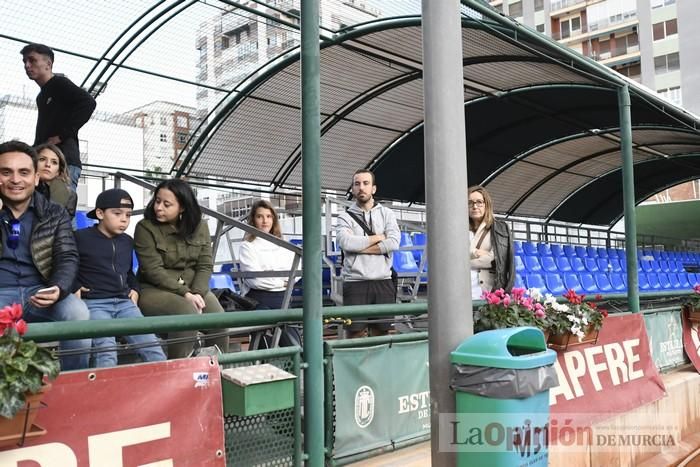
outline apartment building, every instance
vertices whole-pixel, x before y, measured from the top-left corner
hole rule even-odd
[[[540,32],[581,53],[656,91],[670,101],[700,115],[700,64],[696,59],[700,51],[700,33],[691,20],[700,16],[700,2],[693,0],[495,0],[490,2],[493,7]]]

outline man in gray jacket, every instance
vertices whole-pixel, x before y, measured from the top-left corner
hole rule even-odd
[[[339,215],[336,229],[337,241],[344,254],[342,274],[344,282],[343,289],[343,305],[396,303],[396,290],[392,277],[392,252],[399,248],[400,232],[395,215],[392,210],[375,202],[374,195],[377,189],[374,175],[370,170],[362,169],[355,172],[352,182],[352,194],[357,202]],[[389,323],[369,324],[369,335],[385,335],[391,327]],[[361,337],[365,331],[366,325],[354,323],[348,327],[349,337]]]

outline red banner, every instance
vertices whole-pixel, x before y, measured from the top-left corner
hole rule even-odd
[[[60,466],[64,467],[181,466],[225,466],[222,404],[220,370],[217,362],[207,357],[65,373],[58,377],[44,399],[47,407],[40,410],[35,424],[47,430],[47,434],[27,440],[25,447],[0,451],[0,466],[9,467]]]
[[[575,415],[575,424],[588,425],[630,410],[659,399],[665,395],[665,387],[651,357],[648,338],[642,314],[628,314],[620,316],[611,316],[606,318],[596,343],[571,346],[566,351],[559,353],[555,366],[559,380],[559,386],[550,390],[550,402],[552,417],[558,414]]]
[[[683,343],[686,354],[698,372],[700,372],[700,323],[689,320],[688,316],[689,310],[685,308],[681,311],[683,331]]]

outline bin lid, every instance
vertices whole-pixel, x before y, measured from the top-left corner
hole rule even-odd
[[[296,376],[270,364],[251,365],[250,366],[225,369],[221,371],[222,378],[227,380],[239,386],[245,387],[251,385],[296,378]]]
[[[462,364],[497,368],[520,369],[529,369],[553,364],[557,356],[556,352],[547,348],[543,332],[535,327],[516,327],[503,329],[484,331],[476,334],[467,339],[451,353],[451,362],[455,364]]]

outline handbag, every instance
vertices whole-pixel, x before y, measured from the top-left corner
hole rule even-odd
[[[371,236],[376,234],[373,231],[365,222],[361,217],[354,213],[346,209],[347,214],[351,216],[356,222],[362,228],[366,235]],[[398,288],[398,275],[396,271],[393,267],[393,265],[390,269],[391,273],[391,279],[394,286],[394,289]]]

